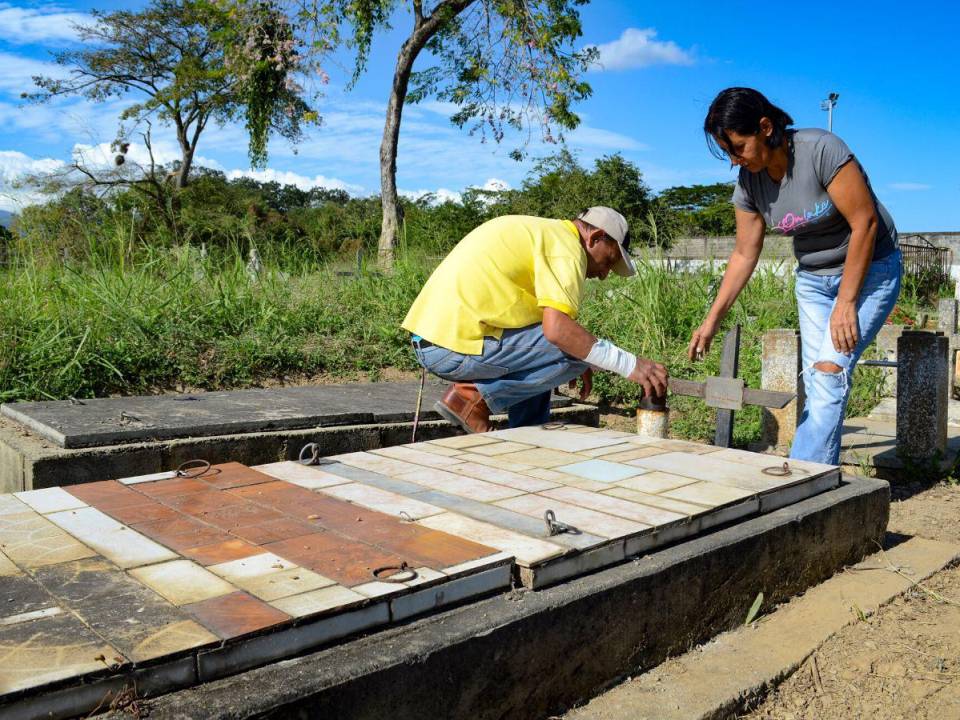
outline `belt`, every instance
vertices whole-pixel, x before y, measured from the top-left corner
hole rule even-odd
[[[411,337],[412,344],[422,349],[428,347],[435,345],[427,340],[419,336],[415,335]]]

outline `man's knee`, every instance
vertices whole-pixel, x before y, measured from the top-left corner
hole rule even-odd
[[[835,363],[828,361],[818,361],[813,366],[814,368],[822,372],[834,374],[842,372],[843,368]]]

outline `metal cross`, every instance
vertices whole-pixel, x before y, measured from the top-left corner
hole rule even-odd
[[[669,389],[673,394],[700,398],[704,399],[706,406],[717,408],[717,421],[714,445],[721,447],[731,447],[733,434],[734,413],[745,405],[750,405],[781,409],[797,396],[784,392],[754,389],[746,387],[743,378],[737,378],[741,327],[738,323],[724,336],[719,376],[707,378],[705,382],[692,381],[673,378],[669,379]]]

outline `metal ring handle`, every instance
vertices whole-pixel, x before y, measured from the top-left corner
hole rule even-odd
[[[780,466],[772,466],[761,469],[764,474],[779,477],[785,477],[794,474],[787,461]]]
[[[204,475],[211,470],[211,465],[209,461],[198,459],[182,462],[175,471],[175,476],[183,478],[196,478]]]
[[[413,569],[404,561],[400,566],[383,566],[373,570],[372,574],[375,579],[382,582],[397,583],[402,583],[412,581],[418,577],[418,573]],[[381,574],[390,571],[391,575],[387,577],[381,577]]]
[[[312,442],[303,446],[299,454],[298,462],[308,466],[317,464],[320,458],[320,446],[316,443]],[[310,455],[309,458],[305,458],[305,454],[309,451]]]
[[[551,421],[541,425],[541,429],[550,431],[555,430],[560,430],[566,427],[567,423],[563,421]]]

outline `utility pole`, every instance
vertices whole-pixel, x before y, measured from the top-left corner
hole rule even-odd
[[[833,119],[833,109],[836,105],[839,97],[839,93],[831,92],[825,100],[821,101],[821,110],[828,112],[828,131],[832,133]]]

